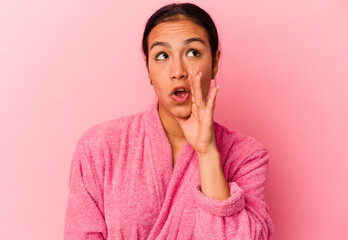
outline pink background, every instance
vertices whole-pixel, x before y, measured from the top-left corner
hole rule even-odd
[[[23,1],[0,1],[0,180],[1,186],[0,209],[0,239],[62,239],[64,218],[68,191],[68,174],[73,151],[77,140],[86,129],[97,123],[144,110],[155,96],[148,79],[141,53],[141,39],[146,20],[154,11],[170,1],[130,1],[126,4],[115,1],[93,1],[41,0]],[[216,24],[220,35],[222,55],[217,81],[221,86],[216,103],[215,120],[229,128],[255,137],[271,150],[267,199],[276,229],[273,240],[329,239],[347,239],[348,197],[348,145],[348,94],[348,7],[346,1],[319,0],[267,1],[206,1],[194,1],[210,13]]]

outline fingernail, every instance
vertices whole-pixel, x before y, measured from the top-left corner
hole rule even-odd
[[[197,74],[198,72],[198,65],[196,68]]]
[[[199,72],[199,73],[202,78],[202,72]]]
[[[218,85],[217,87],[219,90],[220,86],[220,85]]]

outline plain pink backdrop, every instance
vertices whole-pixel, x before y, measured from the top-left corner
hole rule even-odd
[[[144,110],[154,97],[154,92],[149,82],[141,51],[142,32],[147,19],[157,9],[172,1],[141,0],[124,2],[110,1],[93,1],[41,0],[23,1],[0,1],[0,180],[1,186],[0,209],[0,238],[9,240],[16,239],[62,239],[65,211],[68,194],[68,176],[73,151],[78,139],[85,130],[95,124]],[[217,80],[221,87],[217,97],[214,120],[229,128],[253,136],[271,150],[267,195],[267,201],[275,226],[274,240],[347,239],[348,199],[348,138],[348,80],[348,9],[346,1],[319,0],[267,1],[206,1],[192,1],[210,13],[217,26],[221,42],[222,55]]]

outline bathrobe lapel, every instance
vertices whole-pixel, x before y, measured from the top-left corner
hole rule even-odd
[[[146,134],[150,147],[149,158],[153,167],[153,176],[158,184],[156,189],[160,198],[161,208],[158,218],[151,231],[148,239],[152,239],[157,236],[164,224],[167,218],[175,196],[179,192],[183,191],[182,186],[179,184],[186,178],[191,178],[193,174],[197,175],[198,161],[195,151],[190,144],[186,141],[181,150],[174,168],[173,167],[171,146],[165,132],[158,113],[158,99],[151,107],[148,112],[147,123],[147,131],[150,134]]]

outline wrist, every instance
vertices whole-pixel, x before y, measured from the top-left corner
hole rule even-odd
[[[207,151],[206,151],[203,153],[196,152],[197,155],[199,160],[211,159],[215,159],[220,157],[220,154],[216,146],[214,147],[208,148]]]

